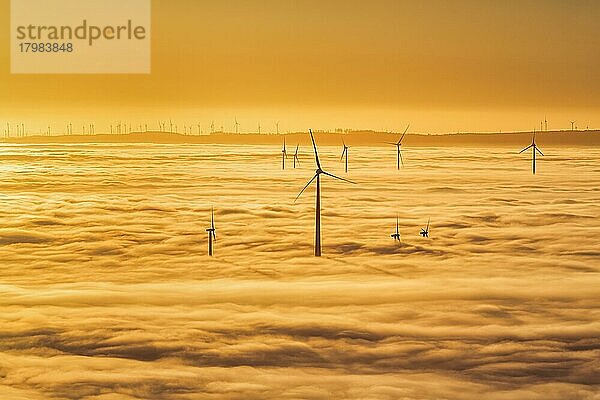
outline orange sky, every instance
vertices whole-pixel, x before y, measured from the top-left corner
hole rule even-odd
[[[274,121],[281,120],[281,130],[331,129],[336,127],[399,130],[410,121],[415,132],[526,130],[536,127],[546,115],[553,129],[566,129],[573,118],[580,128],[600,126],[600,37],[597,33],[597,23],[600,19],[600,2],[592,0],[460,1],[349,1],[271,0],[206,2],[193,0],[153,0],[152,69],[151,75],[10,75],[7,28],[0,35],[0,123],[24,121],[34,129],[52,122],[61,128],[67,119],[79,122],[95,121],[100,126],[120,119],[136,124],[144,120],[171,119],[190,124],[201,123],[206,130],[211,121],[229,131],[236,115],[243,131],[255,131],[260,119],[264,130],[274,130]],[[9,26],[9,0],[0,0],[0,25]]]

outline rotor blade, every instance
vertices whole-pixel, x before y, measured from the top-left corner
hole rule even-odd
[[[298,144],[295,151],[295,155],[297,156],[299,148],[299,144]]]
[[[392,145],[397,146],[398,144],[399,143],[389,142],[381,142],[383,143]]]
[[[346,152],[346,148],[345,147],[341,155],[340,160],[341,161],[342,161],[344,156]]]
[[[410,124],[408,124],[399,141],[399,143],[401,143],[408,130],[410,126]]]
[[[402,154],[400,148],[398,152],[400,157],[402,167],[404,168],[404,164]]]
[[[426,232],[429,232],[430,219],[429,217],[427,225]]]
[[[214,220],[214,207],[211,207],[211,228],[214,229],[215,229]]]
[[[313,130],[309,130],[313,146],[315,154],[315,158],[316,162],[318,168],[321,169],[320,161],[319,160],[318,153],[314,137],[312,131]]]
[[[519,152],[518,154],[520,154],[532,147],[534,146],[532,145],[534,144],[530,145]]]
[[[541,150],[538,149],[540,148],[535,147],[535,150],[540,154],[543,156],[544,156],[544,155]]]
[[[352,184],[356,184],[355,182],[345,179],[323,171],[322,173],[325,175],[329,176],[333,178],[347,182]]]
[[[305,186],[300,192],[296,198],[295,197],[294,204],[302,194],[315,179],[317,178],[318,174],[315,174],[313,177]]]

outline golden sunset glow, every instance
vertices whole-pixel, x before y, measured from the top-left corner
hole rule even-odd
[[[153,0],[120,0],[13,0],[0,2],[0,83],[0,400],[600,400],[600,130],[600,0],[327,1],[305,0]],[[15,47],[14,19],[58,26],[90,20],[90,26],[139,27],[150,36],[117,47],[112,38],[98,37],[88,49],[77,42],[36,44],[30,52]],[[44,8],[61,1],[72,6],[57,17]],[[35,15],[25,1],[38,2]]]
[[[305,131],[307,123],[318,129],[348,128],[399,131],[410,120],[416,133],[531,130],[547,117],[551,129],[569,129],[571,120],[576,120],[580,129],[599,126],[600,42],[596,24],[600,17],[600,4],[595,1],[528,0],[524,1],[371,1],[236,1],[210,2],[191,0],[161,1],[152,1],[152,73],[148,75],[9,75],[7,53],[3,50],[0,77],[0,120],[24,120],[35,131],[54,121],[57,130],[67,122],[95,121],[105,131],[114,120],[156,125],[156,117],[207,127],[212,121],[230,131],[237,116],[244,132],[255,132],[260,120],[265,129],[274,130],[276,120],[284,131]],[[9,26],[9,0],[1,0],[1,25]],[[0,33],[0,48],[8,47],[8,29]]]

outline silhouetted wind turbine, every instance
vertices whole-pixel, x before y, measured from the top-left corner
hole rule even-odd
[[[216,241],[216,230],[214,220],[214,207],[211,207],[211,227],[205,230],[208,232],[208,254],[209,256],[213,256],[213,240]]]
[[[571,125],[571,131],[574,131],[574,123],[577,121],[570,121]]]
[[[429,235],[429,229],[430,223],[430,219],[429,217],[428,222],[426,228],[421,228],[420,235],[425,238],[426,236],[428,239]]]
[[[277,121],[276,124],[276,133],[279,134],[279,121]]]
[[[235,120],[235,133],[238,134],[238,129],[240,124],[238,122],[236,117]]]
[[[287,157],[286,142],[285,136],[284,138],[282,152],[282,169],[285,170],[285,161]]]
[[[533,174],[536,174],[536,152],[543,156],[545,155],[540,151],[535,142],[535,133],[533,136],[532,144],[520,151],[519,154],[520,154],[529,149],[530,148],[532,148],[532,155],[533,153],[532,160],[532,168]]]
[[[349,148],[345,143],[344,139],[342,137],[343,145],[343,151],[341,155],[340,161],[342,161],[344,158],[345,156],[345,171],[347,174],[348,170],[348,150]]]
[[[396,229],[395,233],[391,235],[390,236],[396,241],[401,242],[401,236],[399,232],[399,218],[397,213]]]
[[[293,158],[293,162],[294,170],[296,167],[296,163],[300,164],[299,161],[298,153],[299,149],[299,144],[298,144],[295,151]]]
[[[402,141],[408,130],[410,126],[410,123],[406,128],[398,142],[392,143],[394,142],[385,142],[388,144],[395,145],[397,148],[397,167],[398,171],[400,169],[400,165],[404,166],[403,160],[401,152],[401,147]]]
[[[315,160],[317,168],[314,176],[305,186],[298,195],[294,201],[294,204],[297,200],[313,181],[316,179],[316,196],[315,219],[315,256],[321,256],[321,234],[320,230],[321,222],[321,196],[320,183],[321,175],[325,175],[339,180],[354,184],[354,182],[334,175],[322,170],[321,166],[315,141],[311,129],[310,133],[315,155]]]

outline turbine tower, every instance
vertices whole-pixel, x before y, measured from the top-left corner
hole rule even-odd
[[[398,142],[392,143],[394,142],[385,142],[388,144],[395,145],[397,148],[397,169],[399,170],[402,163],[402,167],[404,167],[403,158],[402,159],[401,149],[402,141],[408,130],[410,126],[410,124],[409,123]]]
[[[296,164],[300,165],[299,160],[298,154],[299,148],[299,144],[298,144],[295,151],[293,158],[293,165],[294,169],[296,168]]]
[[[285,136],[284,138],[282,152],[282,170],[285,170],[285,161],[287,157],[286,142]]]
[[[535,133],[533,136],[532,144],[520,151],[519,154],[520,154],[529,149],[530,148],[532,148],[532,169],[534,176],[536,173],[536,152],[543,156],[545,155],[540,151],[535,142]]]
[[[213,240],[216,241],[216,230],[214,222],[214,207],[211,207],[211,227],[207,229],[206,230],[208,234],[208,254],[209,256],[213,256]]]
[[[314,255],[318,257],[321,256],[321,192],[320,183],[321,175],[325,175],[333,178],[339,180],[354,184],[352,181],[338,177],[323,170],[322,170],[315,141],[311,129],[310,133],[315,155],[315,160],[317,168],[314,176],[305,186],[298,195],[294,201],[294,204],[302,194],[315,179],[316,181],[316,196],[315,219],[315,248]]]
[[[401,243],[401,236],[399,232],[399,218],[397,213],[396,229],[395,233],[391,235],[390,236],[396,241]]]
[[[426,228],[421,228],[420,235],[425,238],[429,238],[429,233],[430,235],[429,229],[430,223],[430,219],[429,217],[428,222]]]
[[[345,158],[345,171],[347,174],[348,170],[348,150],[349,148],[345,143],[344,139],[342,137],[343,145],[343,151],[341,155],[340,162]]]

